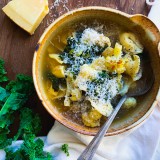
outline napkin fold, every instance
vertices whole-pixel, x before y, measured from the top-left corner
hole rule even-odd
[[[105,137],[99,147],[93,159],[94,160],[160,160],[160,103],[157,98],[157,105],[151,115],[142,124],[131,130],[127,132],[117,135],[113,136]],[[50,152],[53,156],[55,160],[76,160],[78,157],[93,138],[92,136],[88,136],[77,133],[65,127],[56,121],[54,125],[46,137],[41,137],[45,144],[44,150]],[[145,1],[150,5],[153,5],[150,12],[148,16],[155,24],[160,29],[160,0],[155,0],[154,4],[147,0]],[[61,146],[66,142],[69,146],[69,150],[70,156],[67,157],[66,154],[61,151]],[[16,141],[11,145],[15,148],[22,144],[22,141]],[[0,150],[0,160],[5,160],[5,152],[2,150]]]

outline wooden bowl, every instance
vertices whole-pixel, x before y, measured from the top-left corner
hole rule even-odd
[[[85,7],[75,10],[71,11],[65,14],[53,22],[45,31],[41,37],[37,45],[36,50],[34,54],[33,65],[33,72],[34,84],[39,97],[47,111],[51,114],[54,118],[65,126],[77,132],[88,135],[95,135],[99,129],[98,127],[94,128],[87,127],[74,122],[65,118],[56,108],[51,102],[45,93],[42,83],[43,76],[41,70],[42,70],[41,65],[44,54],[50,40],[55,36],[56,36],[58,32],[66,32],[65,28],[82,25],[80,24],[85,21],[89,24],[93,23],[93,21],[103,21],[104,25],[112,21],[116,26],[110,27],[114,29],[110,32],[114,32],[115,27],[123,26],[124,31],[130,31],[138,34],[143,44],[145,49],[148,53],[151,64],[153,68],[154,73],[155,77],[155,82],[151,90],[146,94],[138,99],[138,103],[137,107],[132,110],[128,111],[128,113],[117,119],[113,122],[109,129],[108,133],[105,135],[116,135],[131,129],[142,123],[151,113],[157,103],[156,99],[160,98],[160,93],[159,89],[160,83],[160,60],[158,52],[158,44],[160,40],[160,35],[159,31],[156,27],[148,18],[144,16],[139,14],[133,15],[129,15],[120,11],[104,7]]]

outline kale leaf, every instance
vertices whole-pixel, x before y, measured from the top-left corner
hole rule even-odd
[[[31,77],[30,76],[22,75],[24,74],[19,74],[16,76],[16,80],[15,81],[11,81],[6,87],[7,90],[13,93],[16,92],[27,95],[28,96],[32,94],[34,89],[33,81]]]
[[[19,129],[17,133],[14,138],[14,140],[17,140],[21,135],[22,137],[24,133],[31,133],[36,135],[41,129],[40,117],[36,114],[33,114],[32,110],[28,108],[24,107],[26,108],[22,108],[20,112],[20,124]]]
[[[0,110],[1,108],[4,104],[6,100],[6,99],[9,95],[10,94],[6,91],[7,90],[1,87],[0,88]]]
[[[0,100],[5,98],[7,99],[6,100],[2,107],[0,111],[0,127],[2,128],[9,127],[10,124],[12,124],[13,120],[14,119],[10,117],[14,117],[13,114],[16,110],[20,109],[25,104],[27,100],[29,95],[31,95],[34,89],[33,84],[31,77],[23,75],[17,75],[17,77],[15,81],[11,81],[6,87],[6,90],[2,88],[0,88],[1,89]],[[7,98],[5,97],[9,97]]]
[[[52,88],[56,91],[60,90],[59,89],[59,85],[61,84],[65,84],[66,82],[65,78],[58,78],[51,73],[47,73],[47,77],[52,83]]]
[[[14,148],[10,147],[9,147],[5,149],[6,153],[6,160],[37,160],[42,159],[51,160],[52,158],[52,156],[48,153],[43,151],[44,144],[42,140],[38,138],[39,139],[36,139],[36,135],[40,130],[41,128],[40,119],[38,115],[33,113],[31,109],[25,107],[21,110],[20,121],[20,126],[18,131],[14,138],[14,140],[17,140],[20,136],[22,137],[24,141],[20,147],[20,148],[15,151],[14,152]]]
[[[6,152],[6,159],[11,160],[42,160],[40,159],[47,160],[51,160],[52,156],[48,153],[43,151],[44,144],[42,140],[40,139],[36,139],[36,134],[40,131],[41,127],[40,119],[38,115],[33,113],[31,109],[24,107],[25,104],[29,97],[33,92],[34,91],[33,82],[31,77],[20,74],[16,76],[16,80],[14,81],[9,82],[7,86],[4,88],[0,86],[0,149],[4,149]],[[14,121],[14,114],[16,113],[20,113],[20,123],[18,131],[16,135],[12,138],[8,138],[8,136],[10,132],[10,125],[15,122]],[[4,82],[8,80],[6,76],[6,72],[4,68],[4,61],[0,59],[0,82]],[[24,140],[21,146],[16,150],[10,146],[14,140],[15,142],[20,136]]]
[[[14,92],[16,93],[11,93],[10,95],[3,106],[0,111],[0,117],[9,113],[10,114],[11,114],[15,111],[17,110],[24,105],[27,100],[27,99],[26,95],[18,93]],[[1,127],[1,123],[0,125]]]
[[[10,130],[9,131],[8,127],[4,128],[2,129],[1,127],[0,129],[0,149],[4,149],[7,145],[8,146],[12,144],[12,138],[8,138],[7,135],[9,134]]]
[[[9,147],[5,149],[6,153],[6,160],[43,160],[41,159],[46,160],[52,160],[52,156],[47,152],[44,152],[43,150],[44,144],[42,140],[38,138],[38,139],[35,140],[35,135],[31,133],[28,133],[24,135],[23,138],[24,141],[20,147],[20,148],[15,151],[14,152],[14,148],[10,147]]]
[[[10,132],[9,128],[10,126],[14,121],[14,113],[23,107],[27,100],[29,95],[33,92],[34,89],[33,84],[31,77],[23,75],[18,75],[16,80],[15,81],[11,81],[6,87],[6,89],[1,87],[0,88],[0,128],[0,149],[2,149],[6,147],[12,143],[12,139],[7,139],[8,135]]]
[[[8,77],[6,75],[7,73],[4,68],[4,60],[0,59],[0,82],[4,82],[8,81]]]

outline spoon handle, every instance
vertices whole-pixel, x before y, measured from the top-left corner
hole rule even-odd
[[[118,112],[125,100],[126,100],[127,96],[128,95],[124,95],[121,99],[118,104],[115,108],[114,110],[108,119],[100,129],[96,135],[89,144],[86,148],[82,153],[78,159],[76,160],[92,160],[93,157],[102,139],[106,133],[111,124]]]

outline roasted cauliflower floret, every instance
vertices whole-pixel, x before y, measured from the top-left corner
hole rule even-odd
[[[82,120],[85,126],[91,127],[95,127],[100,126],[100,120],[102,116],[98,111],[93,108],[88,112],[86,112],[82,114]]]
[[[117,62],[112,59],[112,57],[107,57],[106,60],[106,65],[107,69],[111,72],[115,72],[119,74],[123,73],[126,69],[125,67],[125,63],[124,59],[121,59]]]
[[[121,33],[119,39],[120,37],[120,43],[122,44],[124,52],[128,53],[137,54],[142,53],[143,51],[143,47],[138,38],[135,34],[131,33]]]
[[[137,102],[135,98],[131,97],[130,97],[128,98],[127,98],[122,107],[126,109],[134,108],[137,104]]]
[[[122,56],[122,45],[121,45],[118,43],[116,43],[114,48],[110,47],[108,47],[103,51],[102,55],[105,57],[111,57],[115,59],[117,62]]]
[[[118,59],[120,59],[122,56],[122,45],[121,45],[118,43],[116,43],[114,49],[114,56]]]

